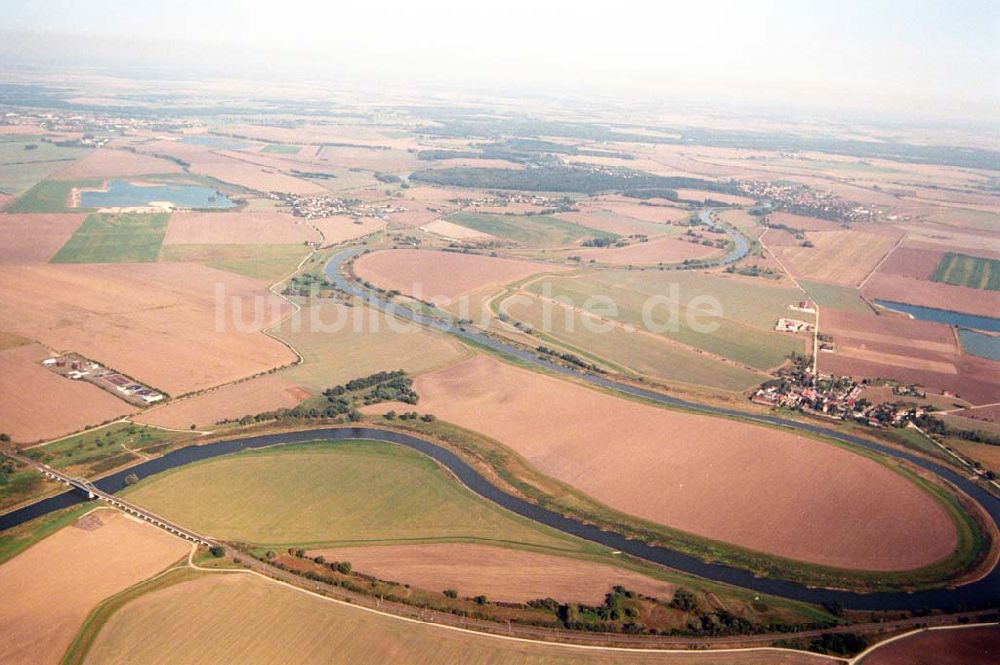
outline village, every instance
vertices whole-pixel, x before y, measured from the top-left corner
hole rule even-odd
[[[389,214],[406,212],[408,208],[397,205],[376,205],[364,204],[356,199],[344,199],[332,196],[321,196],[315,197],[276,192],[266,193],[266,198],[284,203],[291,207],[291,212],[293,216],[304,218],[308,220],[332,217],[339,215],[347,215],[357,220],[365,217],[383,219]]]
[[[884,217],[884,212],[876,208],[861,206],[854,202],[842,199],[834,194],[800,184],[791,184],[763,181],[739,181],[738,188],[749,197],[766,202],[764,214],[769,211],[783,211],[795,214],[848,223],[853,222],[876,222],[885,219],[889,221],[902,221],[896,216]]]

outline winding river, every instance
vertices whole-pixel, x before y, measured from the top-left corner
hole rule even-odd
[[[429,456],[448,468],[461,482],[478,495],[513,512],[553,528],[686,573],[763,593],[811,603],[838,602],[846,607],[861,610],[900,610],[953,609],[963,605],[977,606],[995,604],[1000,596],[1000,567],[996,567],[985,578],[964,586],[915,592],[883,592],[867,594],[838,590],[815,588],[785,580],[757,577],[748,571],[700,560],[664,547],[655,546],[598,529],[513,496],[497,488],[455,454],[420,437],[396,431],[364,427],[337,427],[242,438],[183,448],[106,477],[95,483],[99,489],[113,493],[123,490],[127,474],[136,473],[142,478],[194,462],[251,448],[323,440],[369,439],[406,446]],[[568,375],[601,387],[673,407],[678,407],[710,415],[737,418],[829,437],[895,458],[907,460],[950,481],[980,503],[995,523],[1000,524],[1000,500],[962,475],[946,467],[913,454],[824,427],[763,414],[753,414],[691,402],[611,380],[607,377],[580,373],[479,333],[416,312],[378,297],[341,277],[342,263],[364,250],[353,247],[334,256],[327,265],[326,274],[339,288],[391,313],[440,331],[447,332],[559,374]],[[0,516],[0,532],[58,509],[86,501],[81,492],[69,491]]]

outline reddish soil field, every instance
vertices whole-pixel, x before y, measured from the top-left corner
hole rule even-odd
[[[891,253],[879,269],[879,274],[887,274],[896,275],[923,280],[928,280],[936,269],[944,253],[940,251],[931,251],[901,246]]]
[[[860,661],[861,665],[992,665],[1000,661],[1000,625],[927,630],[901,638],[879,647],[872,651]]]
[[[353,266],[358,276],[386,289],[395,289],[423,300],[439,303],[451,300],[489,286],[498,286],[519,280],[536,273],[557,271],[561,269],[526,261],[450,252],[438,252],[415,250],[377,251],[360,257]]]
[[[40,361],[51,356],[46,350],[36,343],[0,351],[0,431],[6,432],[16,442],[33,442],[59,437],[93,425],[121,417],[135,411],[134,407],[92,384],[59,376],[41,365]]]
[[[52,179],[67,180],[85,178],[106,178],[120,176],[134,176],[152,174],[179,173],[183,172],[181,166],[175,162],[147,155],[120,150],[98,149],[88,154],[84,157],[53,175]]]
[[[322,236],[302,219],[275,212],[230,212],[207,213],[199,212],[179,212],[172,214],[164,240],[164,244],[301,244],[306,241],[319,241]]]
[[[283,408],[292,408],[311,395],[293,383],[272,375],[261,377],[223,387],[186,399],[144,412],[134,419],[138,422],[169,428],[186,429],[193,424],[199,429],[210,428],[223,419],[236,419],[240,417]]]
[[[47,263],[69,239],[86,218],[86,214],[5,214],[0,216],[0,264]]]
[[[47,265],[41,266],[0,266],[0,304],[9,320],[6,329],[62,351],[75,351],[175,396],[239,379],[294,361],[294,355],[283,345],[258,332],[291,310],[288,304],[268,292],[263,282],[195,264],[173,263]]]
[[[784,212],[773,212],[768,217],[770,225],[784,225],[796,229],[807,231],[821,231],[836,230],[841,228],[841,224],[827,220]]]
[[[722,253],[721,249],[667,237],[656,239],[643,243],[636,243],[620,248],[598,248],[572,252],[586,261],[592,260],[602,263],[620,265],[634,264],[639,265],[654,265],[660,263],[674,263],[689,259],[698,259]]]
[[[820,328],[834,337],[835,353],[821,353],[819,360],[820,371],[857,377],[890,378],[921,384],[930,391],[938,392],[948,390],[975,404],[997,401],[1000,394],[995,377],[1000,370],[1000,362],[960,353],[952,331],[947,325],[890,315],[874,316],[824,308]]]
[[[1000,309],[1000,292],[956,286],[897,275],[887,274],[880,270],[864,286],[862,293],[867,299],[879,299],[941,309],[953,310],[981,316],[996,317]]]
[[[417,377],[414,387],[420,396],[420,410],[494,438],[513,449],[542,472],[571,485],[615,509],[688,532],[772,554],[825,565],[874,570],[913,569],[950,555],[957,542],[955,530],[943,507],[916,486],[879,463],[832,445],[779,430],[640,404],[498,362],[488,357],[479,356],[454,366]]]
[[[29,665],[58,664],[87,617],[99,602],[158,573],[187,554],[191,545],[153,526],[108,509],[100,509],[85,516],[75,525],[67,526],[0,566],[0,629],[0,661],[6,665]]]
[[[955,414],[962,417],[990,423],[1000,423],[1000,405],[995,405],[978,409],[962,411]]]
[[[365,236],[385,228],[385,222],[376,218],[365,217],[357,220],[345,215],[312,220],[309,222],[323,234],[322,243],[324,247],[337,244]]]
[[[432,591],[455,589],[461,596],[470,597],[482,594],[491,599],[508,602],[525,602],[536,599],[550,597],[563,602],[601,603],[616,583],[651,597],[668,600],[673,597],[674,585],[627,570],[592,562],[538,553],[476,544],[442,543],[341,548],[317,550],[309,555],[322,554],[330,561],[350,561],[354,569],[367,574]]]

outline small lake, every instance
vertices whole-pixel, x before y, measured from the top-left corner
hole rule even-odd
[[[947,310],[924,307],[903,303],[875,299],[878,305],[909,314],[918,319],[943,323],[958,327],[963,349],[970,354],[1000,361],[1000,336],[988,335],[978,331],[1000,333],[1000,319],[989,317],[973,315]]]
[[[217,208],[222,209],[234,207],[235,203],[213,188],[195,185],[151,184],[140,184],[119,180],[113,180],[108,183],[106,191],[81,191],[80,196],[80,206],[86,208],[146,206],[155,201],[168,201],[180,208]]]
[[[226,137],[210,135],[192,135],[181,138],[180,142],[185,144],[205,146],[222,150],[244,150],[253,147],[254,144],[236,139]]]

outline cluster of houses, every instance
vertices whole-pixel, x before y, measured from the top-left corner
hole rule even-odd
[[[515,193],[488,195],[475,198],[460,198],[450,199],[449,202],[468,207],[503,207],[513,204],[523,204],[534,205],[547,208],[555,208],[565,204],[567,200],[563,197],[556,198],[540,195]]]
[[[839,420],[850,420],[876,427],[905,425],[910,421],[920,420],[928,414],[928,408],[903,401],[873,404],[861,395],[867,386],[863,383],[855,383],[848,379],[831,377],[816,382],[816,386],[803,384],[793,381],[779,380],[767,382],[754,392],[751,398],[752,403],[774,407],[781,407]],[[893,388],[894,395],[920,397],[926,396],[922,390],[914,386]]]
[[[756,200],[768,203],[771,210],[778,210],[796,214],[843,222],[875,222],[884,219],[891,221],[899,220],[897,216],[887,217],[885,211],[876,208],[863,206],[840,198],[833,193],[814,189],[802,184],[780,184],[764,181],[739,181],[738,186],[743,193]]]
[[[65,139],[45,139],[61,145],[69,145],[83,147],[101,147],[110,140],[110,136],[127,134],[143,130],[150,131],[171,131],[189,126],[189,122],[181,120],[169,120],[160,118],[123,116],[110,113],[66,111],[9,111],[0,116],[0,125],[22,126],[26,128],[38,126],[47,132],[66,135]]]
[[[51,370],[72,380],[84,380],[94,384],[132,403],[143,405],[148,405],[164,400],[164,395],[122,374],[75,354],[44,359],[41,364]]]
[[[332,196],[303,196],[279,192],[272,192],[267,194],[267,198],[279,201],[289,206],[293,216],[309,219],[314,219],[345,215],[357,220],[365,217],[383,219],[389,214],[407,212],[407,207],[391,204],[366,204],[353,200],[347,200]]]

